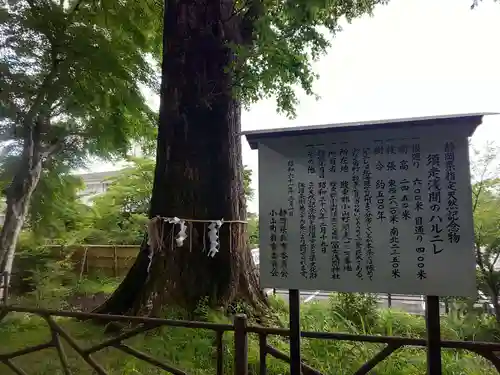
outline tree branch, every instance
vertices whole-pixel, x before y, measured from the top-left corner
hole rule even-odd
[[[57,77],[60,64],[63,60],[58,57],[57,45],[58,41],[54,40],[51,35],[45,35],[51,43],[50,51],[51,61],[51,66],[50,70],[43,80],[33,101],[28,111],[24,117],[22,122],[22,126],[24,131],[25,149],[30,149],[31,157],[35,157],[35,147],[40,149],[41,135],[39,127],[38,130],[39,134],[35,134],[37,127],[35,121],[35,117],[40,116],[43,118],[43,113],[52,111],[54,103],[57,99],[52,100],[50,93],[56,94],[52,86]],[[74,6],[69,12],[66,22],[66,28],[71,21],[72,17],[80,7],[84,0],[77,0]],[[32,0],[26,0],[33,10],[38,9],[37,4]]]
[[[73,8],[72,8],[68,14],[70,16],[72,15],[79,10],[80,7],[84,0],[77,0]]]
[[[480,174],[479,182],[475,185],[479,184],[479,187],[476,193],[473,192],[474,198],[473,209],[474,213],[476,209],[479,201],[479,198],[485,186],[485,179],[487,173],[490,165],[495,159],[495,158],[490,156],[490,157],[486,156],[484,161],[483,164],[484,168]],[[488,154],[490,154],[491,150],[489,146],[488,149]]]
[[[483,256],[481,248],[479,242],[476,242],[475,246],[476,248],[477,265],[478,265],[481,271],[486,272],[486,271],[483,260]]]
[[[242,39],[243,45],[251,45],[253,41],[253,37],[255,30],[255,24],[258,19],[262,16],[264,12],[264,8],[262,0],[248,0],[248,9],[243,16],[240,25],[240,32]]]
[[[498,251],[497,251],[494,258],[489,267],[490,274],[491,272],[492,274],[494,270],[494,266],[498,260],[500,256],[500,252]]]
[[[55,154],[62,149],[64,142],[62,141],[57,141],[57,142],[49,146],[44,148],[44,149],[40,154],[42,159],[46,162],[50,161]]]

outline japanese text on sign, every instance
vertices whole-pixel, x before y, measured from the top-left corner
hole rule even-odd
[[[275,145],[272,153],[261,155],[267,161],[261,165],[260,177],[269,181],[269,189],[260,191],[261,218],[261,267],[260,274],[262,287],[293,288],[302,289],[448,295],[470,295],[474,283],[461,276],[473,263],[470,189],[460,186],[470,186],[468,169],[455,167],[468,164],[466,139],[457,137],[453,139],[422,141],[418,136],[394,139],[374,139],[355,141],[305,143],[300,146]]]

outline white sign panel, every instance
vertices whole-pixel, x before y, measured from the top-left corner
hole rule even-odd
[[[409,130],[358,131],[318,137],[308,136],[269,139],[259,145],[260,257],[260,275],[262,288],[277,288],[355,292],[375,292],[448,296],[476,296],[475,265],[467,137],[433,129],[434,132]]]

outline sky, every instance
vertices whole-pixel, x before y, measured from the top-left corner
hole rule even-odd
[[[497,46],[500,42],[500,3],[495,4],[492,0],[484,0],[478,8],[471,10],[472,0],[391,0],[389,5],[377,7],[372,17],[366,16],[343,25],[343,31],[336,35],[327,55],[314,64],[314,70],[320,77],[314,85],[315,93],[321,97],[318,101],[299,92],[300,103],[296,109],[297,117],[291,120],[277,113],[275,100],[263,100],[253,105],[243,113],[242,126],[244,131],[251,130],[357,121],[478,112],[500,112],[500,51]],[[484,117],[483,124],[477,129],[472,139],[473,146],[480,148],[487,142],[500,138],[497,134],[500,127],[500,116]],[[258,172],[257,167],[258,151],[251,151],[243,138],[243,162],[254,171],[253,186],[257,190]],[[256,197],[249,207],[251,212],[258,212],[258,191]],[[112,169],[110,165],[100,164],[92,168],[96,170]],[[158,98],[151,97],[152,105],[158,105]]]

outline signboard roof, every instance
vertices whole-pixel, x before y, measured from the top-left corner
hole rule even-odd
[[[483,116],[499,114],[492,112],[478,112],[480,113],[457,114],[393,119],[364,121],[304,126],[297,127],[279,128],[263,130],[257,130],[242,132],[246,137],[249,144],[252,149],[258,149],[258,145],[261,141],[272,138],[278,138],[288,136],[318,135],[326,133],[330,133],[371,129],[398,128],[420,126],[425,126],[448,125],[452,126],[463,125],[469,128],[469,132],[468,137],[472,135],[475,129],[482,121]]]

